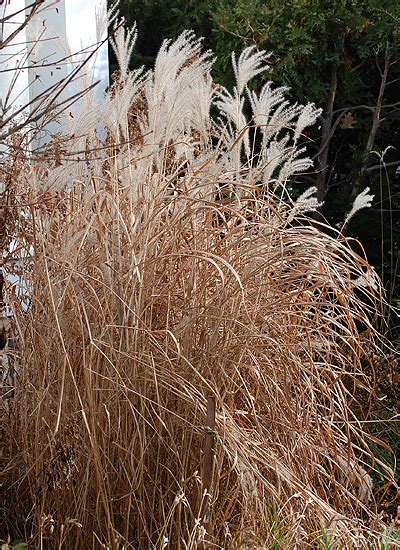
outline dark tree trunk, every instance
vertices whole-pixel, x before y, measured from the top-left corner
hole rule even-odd
[[[316,179],[317,197],[320,202],[324,201],[327,191],[328,162],[330,143],[332,137],[333,115],[338,82],[337,71],[337,67],[335,63],[333,63],[331,69],[331,76],[330,91],[327,103],[326,112],[322,119],[322,135],[321,148],[317,158],[317,167],[318,171]]]
[[[378,96],[375,107],[373,110],[372,119],[372,123],[365,150],[364,161],[360,172],[360,176],[353,187],[352,192],[353,197],[357,196],[363,189],[365,187],[367,175],[368,173],[367,166],[370,154],[374,147],[376,136],[380,126],[382,105],[387,82],[390,65],[389,56],[390,45],[387,42],[385,52],[385,57],[383,70],[381,70],[381,81]]]

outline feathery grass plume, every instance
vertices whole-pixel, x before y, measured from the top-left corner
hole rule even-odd
[[[313,196],[317,191],[317,187],[310,187],[297,198],[292,207],[289,213],[288,218],[289,223],[293,222],[294,219],[302,214],[308,213],[316,211],[321,207],[323,203],[319,202],[317,198]]]
[[[137,31],[136,24],[129,30],[124,27],[120,22],[113,38],[111,38],[110,42],[115,54],[118,63],[122,79],[127,75],[129,67],[129,63],[137,38]]]
[[[235,53],[232,53],[232,64],[235,76],[237,88],[236,89],[238,96],[242,95],[249,81],[268,69],[267,60],[270,56],[270,54],[267,55],[265,51],[261,51],[255,52],[256,46],[252,46],[244,49],[240,55],[238,61],[236,61]]]
[[[280,532],[287,548],[309,548],[317,531],[331,530],[333,543],[342,548],[377,548],[379,522],[375,503],[363,499],[366,470],[373,471],[373,453],[351,407],[356,386],[370,387],[362,364],[369,361],[370,348],[379,350],[380,337],[373,327],[379,298],[373,289],[358,289],[369,297],[367,304],[355,293],[353,281],[371,270],[366,261],[354,253],[341,234],[334,238],[309,225],[287,223],[303,214],[294,206],[294,213],[272,193],[269,178],[284,186],[300,159],[293,130],[303,111],[301,106],[289,107],[268,83],[259,96],[270,102],[268,121],[274,120],[260,154],[232,166],[232,115],[221,97],[213,98],[209,58],[191,32],[182,34],[176,42],[164,42],[152,71],[135,76],[128,73],[99,110],[98,122],[109,121],[102,155],[89,153],[71,178],[54,190],[63,166],[48,166],[38,185],[34,184],[31,167],[26,162],[14,182],[23,206],[29,203],[22,237],[34,249],[33,262],[23,275],[32,289],[30,310],[19,309],[18,296],[9,291],[15,314],[18,370],[4,428],[6,435],[3,525],[19,529],[33,547],[88,548],[97,544],[112,548],[197,548],[202,541],[220,548],[270,547]],[[216,449],[208,512],[203,516],[204,493],[202,463],[207,397],[216,397]],[[94,112],[79,117],[75,135],[95,136]],[[261,55],[248,51],[242,59],[248,75],[261,68]],[[242,94],[247,82],[237,65],[237,94]],[[65,146],[65,159],[77,157],[73,138]],[[226,121],[211,119],[210,106],[219,107]],[[235,127],[238,142],[248,130]],[[368,330],[368,350],[359,335]],[[318,111],[306,106],[310,122]],[[128,56],[129,40],[120,49]],[[202,93],[200,109],[192,108]],[[110,111],[117,105],[115,123]]]
[[[193,139],[192,130],[199,126],[204,131],[209,114],[208,109],[212,92],[211,86],[209,53],[201,52],[201,41],[195,38],[193,32],[184,32],[174,43],[169,40],[164,41],[155,62],[154,70],[150,71],[144,90],[147,107],[147,117],[141,126],[144,136],[144,140],[149,152],[154,151],[161,147],[165,147],[163,158],[171,151],[175,143],[191,143]],[[201,103],[202,109],[193,109],[199,98],[199,91],[202,91]]]
[[[266,70],[269,56],[263,51],[255,53],[253,48],[246,48],[237,61],[234,54],[232,54],[236,85],[232,93],[222,86],[218,93],[215,105],[223,116],[219,129],[219,135],[221,142],[226,144],[226,154],[222,157],[225,170],[231,172],[233,179],[239,175],[242,168],[242,153],[246,155],[246,165],[251,168],[251,181],[270,186],[273,174],[277,186],[285,186],[287,181],[293,174],[308,169],[311,165],[311,160],[307,158],[297,159],[305,150],[294,148],[299,136],[305,127],[313,124],[322,111],[311,104],[290,106],[284,95],[287,88],[283,87],[273,90],[269,81],[265,84],[258,95],[246,89],[249,79]],[[261,161],[254,162],[255,154],[255,144],[259,133],[261,133],[261,142],[258,153]],[[245,105],[248,100],[252,116],[247,120],[245,113]],[[255,130],[252,144],[250,143],[249,128],[254,125]]]
[[[362,209],[371,207],[374,196],[369,194],[370,188],[368,187],[361,191],[357,196],[354,201],[351,209],[345,218],[342,227],[343,228],[358,211]]]
[[[362,288],[366,288],[371,287],[374,291],[378,292],[379,288],[379,284],[376,279],[376,273],[373,271],[369,271],[369,270],[364,274],[359,276],[353,283],[356,287]]]
[[[236,84],[232,95],[225,87],[221,87],[221,91],[218,94],[219,100],[215,103],[219,110],[225,116],[228,126],[224,126],[222,132],[226,139],[229,134],[231,141],[231,147],[234,153],[231,158],[234,169],[237,170],[240,164],[240,157],[243,146],[248,159],[251,154],[249,136],[246,127],[248,123],[244,113],[244,106],[246,98],[244,92],[247,88],[248,82],[254,77],[268,69],[267,61],[269,56],[265,51],[255,52],[255,47],[247,47],[240,55],[237,61],[234,53],[232,53],[232,64],[235,76]]]
[[[296,123],[294,136],[294,140],[297,141],[302,134],[305,129],[306,128],[313,125],[318,117],[322,114],[322,109],[317,109],[313,103],[309,103],[302,109]]]

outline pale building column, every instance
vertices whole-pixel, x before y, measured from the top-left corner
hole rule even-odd
[[[67,78],[69,70],[66,49],[67,40],[65,0],[58,0],[57,4],[52,2],[43,10],[31,20],[27,28],[26,34],[29,70],[28,71],[29,99],[32,111],[38,105],[40,109],[47,103],[51,106],[51,95],[48,102],[43,96]],[[50,122],[44,126],[42,118],[36,124],[40,131],[33,141],[32,150],[38,149],[44,145],[51,135],[62,132],[62,120],[57,120]],[[55,101],[59,102],[66,98],[68,91],[59,95]],[[27,15],[31,0],[25,0]]]
[[[97,43],[105,41],[107,36],[107,26],[105,25],[100,34],[96,28],[97,13],[106,13],[106,0],[47,0],[40,7],[39,11],[27,28],[22,31],[14,41],[3,50],[0,62],[0,112],[5,108],[10,113],[38,98],[41,94],[66,78],[86,55],[95,48]],[[108,47],[106,42],[98,50],[92,60],[85,68],[86,74],[89,70],[93,80],[100,80],[97,90],[97,96],[99,101],[109,83]],[[1,26],[0,33],[7,37],[18,23],[22,23],[26,15],[25,8],[31,4],[33,0],[6,0],[0,7],[0,18],[18,12],[16,16]],[[62,132],[62,120],[48,124],[39,140],[40,143],[50,134]],[[7,99],[7,94],[17,70],[18,76]],[[74,91],[71,87],[65,93],[64,99]],[[66,59],[68,53],[72,53],[72,58]],[[63,100],[62,96],[58,96],[57,100]],[[31,112],[35,103],[30,106]],[[41,126],[39,120],[36,126]]]
[[[9,112],[4,113],[4,109],[11,109],[16,110],[16,108],[27,104],[29,100],[28,85],[28,70],[19,70],[18,77],[15,81],[10,96],[7,94],[10,89],[15,73],[20,66],[26,66],[26,34],[25,29],[19,33],[18,37],[14,40],[1,51],[2,55],[0,59],[0,116],[4,114],[6,117]],[[11,14],[18,13],[15,17],[0,24],[0,39],[3,40],[7,39],[18,23],[23,23],[25,16],[25,0],[13,0],[11,3],[6,0],[0,7],[0,19],[4,19]]]

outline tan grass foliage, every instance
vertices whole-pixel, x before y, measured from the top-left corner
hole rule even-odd
[[[7,403],[3,520],[10,526],[24,526],[34,548],[98,548],[197,548],[206,543],[217,548],[269,548],[279,538],[285,548],[311,548],[322,530],[341,548],[366,548],[376,540],[372,522],[376,520],[365,463],[371,459],[363,431],[350,410],[355,385],[369,386],[361,364],[368,358],[359,334],[368,329],[371,347],[379,340],[372,327],[380,296],[366,284],[357,289],[354,281],[372,272],[366,261],[353,253],[343,236],[331,237],[297,217],[303,211],[286,200],[285,184],[290,175],[311,165],[296,145],[305,127],[314,122],[319,113],[313,106],[291,106],[267,84],[260,96],[250,93],[258,114],[249,120],[244,107],[247,81],[264,67],[264,55],[247,50],[234,64],[239,87],[232,93],[218,91],[217,102],[221,118],[209,116],[216,92],[211,80],[209,57],[189,32],[174,43],[164,43],[153,72],[122,73],[117,87],[101,107],[88,102],[70,123],[77,139],[60,145],[56,162],[47,159],[46,171],[23,165],[16,184],[25,207],[24,232],[18,239],[27,252],[20,266],[22,279],[30,290],[30,307],[20,308],[21,296],[9,289],[16,330],[16,373],[13,396]],[[204,508],[202,457],[205,434],[206,405],[209,395],[216,398],[215,461],[209,506]],[[131,49],[134,33],[116,39],[119,55]],[[108,128],[104,143],[98,135],[98,122]]]

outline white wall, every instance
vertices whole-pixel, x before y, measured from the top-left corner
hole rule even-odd
[[[85,58],[98,42],[104,40],[108,33],[104,24],[101,33],[96,25],[96,12],[106,12],[106,0],[47,0],[44,4],[45,9],[41,8],[39,13],[28,27],[27,32],[23,31],[3,53],[0,59],[0,98],[3,108],[9,108],[8,112],[18,109],[67,76],[81,60]],[[101,81],[97,88],[97,95],[100,99],[108,83],[108,51],[106,42],[96,54],[80,76],[79,86],[83,87],[97,80]],[[0,6],[0,17],[22,10],[31,3],[31,0],[13,0]],[[23,10],[18,16],[6,23],[0,31],[6,38],[17,24],[24,20],[25,14]],[[62,132],[62,121],[47,126],[47,133]],[[71,95],[77,91],[77,85],[69,88],[64,96]],[[73,55],[67,62],[68,49],[67,42]],[[35,48],[30,47],[36,40],[40,40]],[[12,86],[12,92],[7,100],[7,92]],[[12,85],[12,80],[18,72],[18,77]]]
[[[28,101],[29,96],[28,91],[28,78],[27,69],[20,72],[18,78],[12,88],[11,97],[7,98],[7,91],[10,89],[12,80],[15,74],[14,69],[19,66],[26,66],[26,34],[23,30],[15,41],[9,46],[3,50],[0,59],[0,108],[2,103],[4,109],[8,107],[16,109],[18,106],[25,105]],[[0,18],[4,18],[8,15],[22,10],[21,13],[12,20],[5,22],[2,26],[0,23],[0,36],[5,40],[15,28],[18,23],[22,23],[25,17],[24,10],[25,4],[24,0],[14,0],[11,2],[5,2],[0,8]]]

